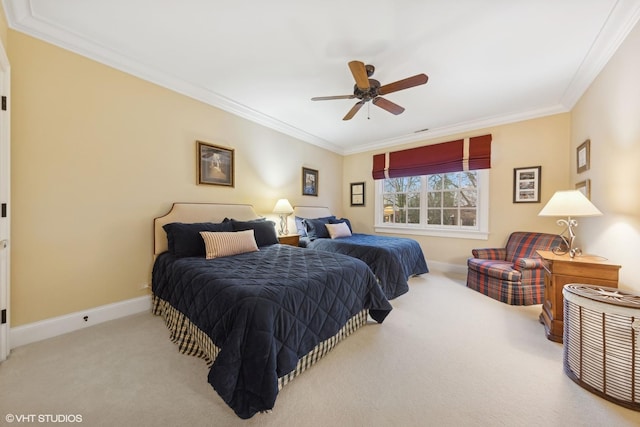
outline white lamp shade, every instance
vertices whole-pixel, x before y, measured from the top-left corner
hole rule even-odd
[[[276,204],[273,210],[273,213],[284,214],[289,214],[293,213],[294,209],[293,208],[287,199],[279,199]]]
[[[589,200],[583,193],[578,190],[567,190],[565,191],[557,191],[538,214],[540,216],[578,217],[591,216],[598,216],[603,214]]]

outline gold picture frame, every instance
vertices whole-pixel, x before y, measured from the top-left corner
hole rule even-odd
[[[586,180],[576,183],[575,188],[581,192],[590,200],[591,196],[591,184],[590,179],[586,179]]]
[[[577,169],[577,173],[581,173],[589,170],[590,166],[590,140],[588,139],[581,144],[577,147],[576,155]]]
[[[220,146],[200,141],[196,141],[197,149],[197,184],[216,185],[234,187],[234,149]]]

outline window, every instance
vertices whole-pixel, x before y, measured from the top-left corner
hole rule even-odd
[[[411,177],[391,178],[376,181],[376,231],[385,232],[434,235],[441,236],[486,239],[488,234],[488,170],[476,170],[472,171],[453,172]]]

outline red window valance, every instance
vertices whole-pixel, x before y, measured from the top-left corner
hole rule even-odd
[[[372,174],[374,179],[378,179],[425,175],[469,170],[486,169],[491,168],[491,146],[492,134],[479,136],[392,152],[377,154],[373,156],[373,167]]]

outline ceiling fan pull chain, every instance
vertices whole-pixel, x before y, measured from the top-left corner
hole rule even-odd
[[[367,114],[368,115],[367,119],[370,120],[370,103],[367,103],[367,111],[368,109]]]

